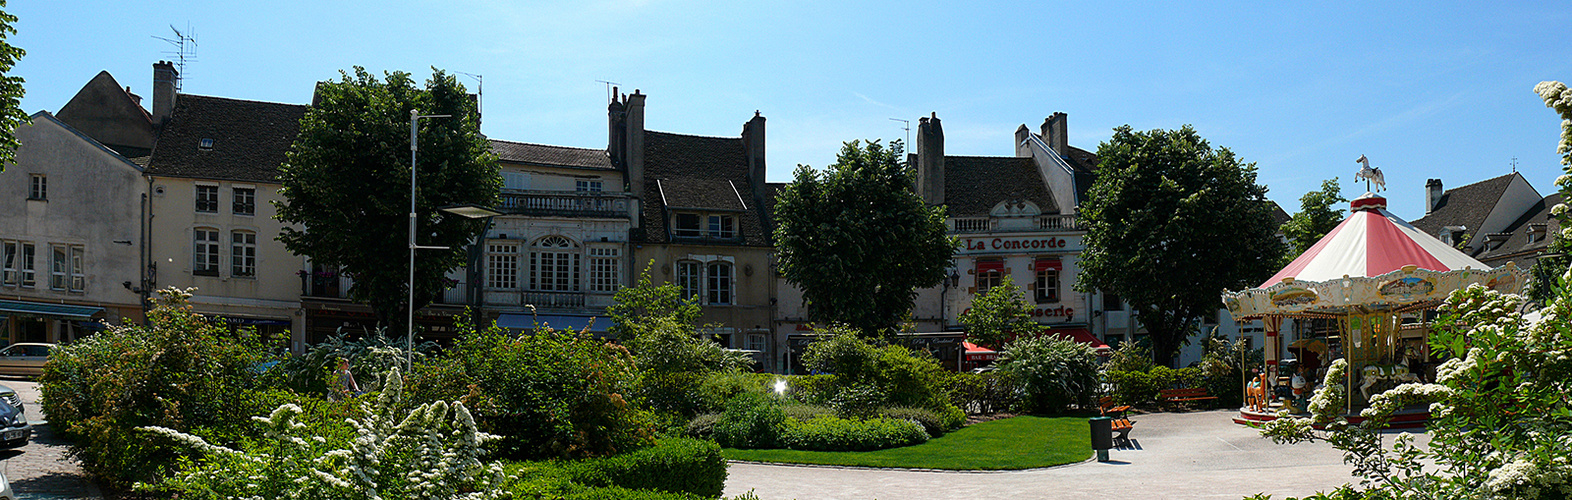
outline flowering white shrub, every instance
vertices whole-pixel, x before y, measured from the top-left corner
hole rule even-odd
[[[304,411],[295,404],[283,404],[266,417],[253,417],[263,428],[263,439],[245,443],[241,450],[214,445],[192,435],[160,427],[141,428],[188,445],[200,458],[183,462],[180,473],[158,485],[137,485],[141,490],[172,490],[182,492],[181,498],[354,500],[439,499],[486,499],[507,497],[500,487],[505,477],[500,464],[482,462],[482,443],[494,437],[477,431],[472,415],[462,403],[439,401],[418,406],[403,416],[398,415],[403,385],[396,367],[385,380],[381,394],[361,403],[361,417],[346,420],[354,430],[352,438],[316,435],[309,424],[298,419]]]

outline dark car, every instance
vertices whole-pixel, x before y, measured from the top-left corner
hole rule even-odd
[[[0,448],[14,448],[24,446],[29,442],[33,432],[32,427],[21,408],[14,406],[4,398],[0,398]]]

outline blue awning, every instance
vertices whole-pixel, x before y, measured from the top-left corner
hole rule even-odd
[[[79,319],[87,319],[105,310],[101,307],[81,306],[21,301],[0,300],[0,312],[63,317]]]
[[[524,313],[505,313],[498,316],[497,323],[499,327],[528,330],[534,330],[537,319],[541,325],[560,330],[569,329],[576,331],[583,331],[586,326],[590,326],[590,320],[594,318],[594,325],[588,330],[593,333],[605,333],[611,324],[610,318],[581,315],[532,315]]]

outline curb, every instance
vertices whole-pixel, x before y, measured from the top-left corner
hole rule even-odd
[[[765,462],[738,460],[727,460],[728,464],[762,465],[771,466],[850,470],[883,471],[918,472],[965,474],[1002,474],[1041,471],[1059,469],[1080,466],[1096,462],[1096,453],[1082,461],[1050,466],[1020,469],[980,470],[969,469],[965,470],[949,469],[881,467],[822,464],[788,463],[782,462]]]

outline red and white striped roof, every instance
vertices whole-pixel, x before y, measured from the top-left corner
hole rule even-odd
[[[1386,199],[1369,193],[1351,202],[1351,215],[1303,254],[1262,284],[1260,288],[1272,286],[1290,277],[1298,281],[1322,282],[1349,277],[1374,277],[1398,270],[1407,265],[1438,272],[1443,272],[1470,268],[1483,271],[1491,268],[1423,232],[1386,210]]]

